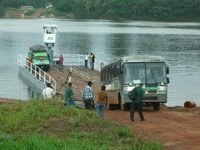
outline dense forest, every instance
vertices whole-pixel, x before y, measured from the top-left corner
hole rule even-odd
[[[23,5],[30,5],[36,8],[47,7],[45,6],[50,3],[54,6],[50,10],[58,17],[70,18],[93,19],[119,19],[142,20],[148,20],[171,21],[200,21],[200,0],[0,0],[0,16],[3,16],[6,8],[19,8]]]

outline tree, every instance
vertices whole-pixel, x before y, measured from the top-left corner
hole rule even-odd
[[[1,6],[0,9],[0,17],[3,17],[5,14],[5,12],[3,8]]]

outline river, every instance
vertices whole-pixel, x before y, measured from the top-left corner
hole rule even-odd
[[[43,25],[48,24],[54,24],[58,25],[58,29],[55,48],[57,50],[64,54],[70,53],[77,54],[84,54],[91,51],[94,52],[97,58],[108,63],[119,57],[130,55],[138,54],[159,55],[165,58],[170,68],[170,83],[168,89],[168,106],[183,106],[186,100],[194,101],[198,105],[200,105],[200,98],[199,94],[200,86],[200,81],[199,77],[200,73],[200,23],[176,23],[136,21],[131,21],[117,22],[102,20],[76,20],[48,19],[42,18],[40,19],[0,19],[0,97],[11,98],[26,100],[30,98],[32,94],[30,93],[31,89],[26,84],[18,75],[18,72],[16,62],[18,54],[27,54],[29,47],[38,44],[43,44]]]

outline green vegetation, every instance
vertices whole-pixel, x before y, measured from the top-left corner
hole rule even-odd
[[[102,121],[97,118],[95,112],[84,110],[77,108],[69,108],[64,106],[61,100],[42,100],[20,101],[16,101],[9,103],[5,103],[0,105],[0,149],[13,150],[18,150],[16,149],[25,150],[29,149],[40,150],[63,150],[77,150],[81,149],[94,150],[119,150],[123,149],[142,150],[158,150],[163,149],[161,145],[155,142],[146,142],[137,137],[133,135],[131,130],[125,126],[108,120]]]
[[[23,15],[27,16],[31,16],[35,14],[36,13],[36,9],[31,9],[33,10],[29,10]]]
[[[52,4],[54,8],[50,8],[50,11],[55,13],[53,14],[59,17],[69,18],[92,19],[115,19],[119,20],[119,19],[142,20],[148,20],[171,21],[200,21],[200,15],[199,17],[200,7],[200,0],[48,0],[50,1],[42,0],[14,0],[16,1],[0,0],[0,7],[5,8],[12,7],[19,8],[24,5],[30,5],[36,8],[46,7],[48,4]],[[0,10],[0,16],[2,16],[1,9]]]
[[[3,8],[1,6],[0,9],[0,17],[3,17],[5,14],[5,12]]]

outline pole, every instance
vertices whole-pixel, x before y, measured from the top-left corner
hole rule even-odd
[[[72,68],[70,68],[69,77],[68,83],[71,82],[72,70]]]

